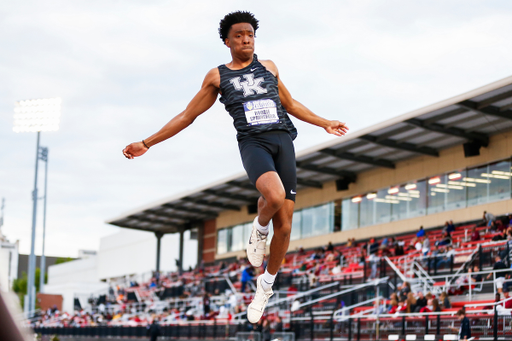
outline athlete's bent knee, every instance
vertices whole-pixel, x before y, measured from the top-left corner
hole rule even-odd
[[[276,211],[280,209],[284,204],[285,200],[285,194],[283,190],[276,190],[278,191],[273,191],[265,196],[265,199],[269,208]]]

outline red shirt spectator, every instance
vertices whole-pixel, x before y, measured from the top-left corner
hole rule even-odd
[[[480,239],[480,235],[478,231],[477,232],[474,226],[471,230],[471,242],[479,241]]]

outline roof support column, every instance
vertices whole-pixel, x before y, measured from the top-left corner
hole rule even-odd
[[[160,264],[161,246],[161,238],[163,237],[163,233],[159,232],[155,232],[155,235],[157,239],[157,244],[156,263],[156,272],[160,272]]]
[[[180,275],[182,274],[183,270],[183,259],[184,241],[184,229],[182,228],[180,228],[179,235],[179,259],[178,270]]]

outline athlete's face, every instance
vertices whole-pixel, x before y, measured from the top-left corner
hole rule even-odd
[[[237,56],[241,58],[249,58],[253,56],[254,50],[254,30],[251,24],[247,23],[239,23],[231,26],[228,37],[225,42],[226,46],[230,48],[232,54]]]

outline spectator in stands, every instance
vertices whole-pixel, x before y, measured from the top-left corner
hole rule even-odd
[[[443,231],[441,239],[437,242],[436,243],[437,246],[442,246],[451,245],[452,243],[452,238],[449,232],[445,231]]]
[[[432,312],[434,308],[433,305],[433,300],[435,300],[431,297],[427,299],[427,305],[420,309],[419,312],[422,313],[428,313]]]
[[[396,244],[395,242],[394,255],[397,256],[403,256],[405,253],[403,246],[403,242],[397,242]]]
[[[317,248],[313,254],[310,257],[311,260],[319,260],[323,258],[323,248]]]
[[[203,296],[203,303],[204,313],[205,317],[209,316],[210,312],[210,294],[207,292],[205,292]]]
[[[278,315],[275,316],[273,327],[275,333],[276,332],[283,332],[283,323],[281,317]]]
[[[470,241],[473,242],[479,241],[480,239],[480,233],[477,231],[475,226],[474,225],[471,229]]]
[[[396,299],[392,299],[390,302],[390,306],[388,312],[388,314],[395,314],[397,311],[399,307],[398,305],[398,301]]]
[[[467,340],[471,338],[471,331],[470,322],[466,315],[465,311],[463,309],[459,309],[461,310],[457,311],[457,316],[461,322],[461,325],[459,331],[459,340]],[[458,329],[454,329],[455,331]]]
[[[351,238],[348,238],[346,246],[348,247],[352,247],[355,246],[355,245],[352,240]]]
[[[482,281],[483,278],[481,274],[473,274],[471,277],[471,281],[474,283],[478,283]],[[478,273],[480,270],[478,266],[479,265],[474,265],[472,271],[472,273]]]
[[[372,280],[376,278],[377,276],[377,268],[380,261],[380,257],[375,253],[374,254],[370,254],[369,259],[369,263],[371,267],[371,273],[369,277],[368,276],[368,280]]]
[[[505,309],[512,309],[512,300],[510,295],[509,292],[508,288],[503,288],[504,299],[505,301],[503,304],[503,305]]]
[[[359,265],[362,266],[363,266],[366,260],[367,251],[365,247],[361,248],[361,253],[359,257]]]
[[[425,234],[422,238],[422,252],[425,257],[430,251],[430,241],[427,234]]]
[[[416,307],[416,302],[417,304],[416,298],[415,298],[413,293],[411,292],[410,291],[407,295],[407,302],[406,300],[407,306],[407,313],[411,313],[415,311]]]
[[[424,295],[422,291],[418,291],[417,296],[418,296],[416,300],[416,307],[414,312],[420,312],[421,309],[427,305],[427,300]]]
[[[325,251],[332,252],[334,251],[334,247],[331,241],[329,241],[327,246],[325,247]]]
[[[494,215],[485,211],[483,213],[483,218],[485,226],[486,226],[490,227],[492,222],[494,222],[496,219]]]
[[[416,235],[416,237],[418,237],[419,238],[424,236],[425,234],[425,232],[423,226],[420,226],[420,228]]]
[[[443,232],[447,232],[449,235],[453,232],[455,231],[455,227],[452,220],[445,222],[445,226],[443,230]]]
[[[406,282],[403,282],[402,286],[399,287],[399,298],[403,300],[406,300],[408,295],[411,291],[411,287],[409,282],[405,281]]]
[[[455,255],[455,251],[451,245],[446,246],[447,252],[443,254],[443,258],[439,259],[436,266],[438,268],[436,269],[440,269],[443,266],[450,265],[452,261],[452,259]]]
[[[242,272],[241,279],[241,292],[244,293],[245,293],[246,287],[248,282],[252,280],[254,277],[254,270],[253,266],[249,264]]]
[[[370,241],[368,249],[368,254],[371,255],[377,252],[379,248],[379,243],[374,240],[376,239],[372,238]]]
[[[500,293],[501,293],[503,288],[503,284],[504,284],[507,273],[504,271],[498,272],[494,271],[495,277],[495,284],[499,294]],[[495,263],[493,267],[493,270],[502,270],[507,269],[507,267],[502,261],[500,256],[496,256],[495,259]],[[492,277],[493,273],[491,271],[486,278],[488,280]]]
[[[443,309],[450,309],[451,307],[451,303],[449,299],[448,295],[446,292],[442,292],[440,295],[440,302]]]

